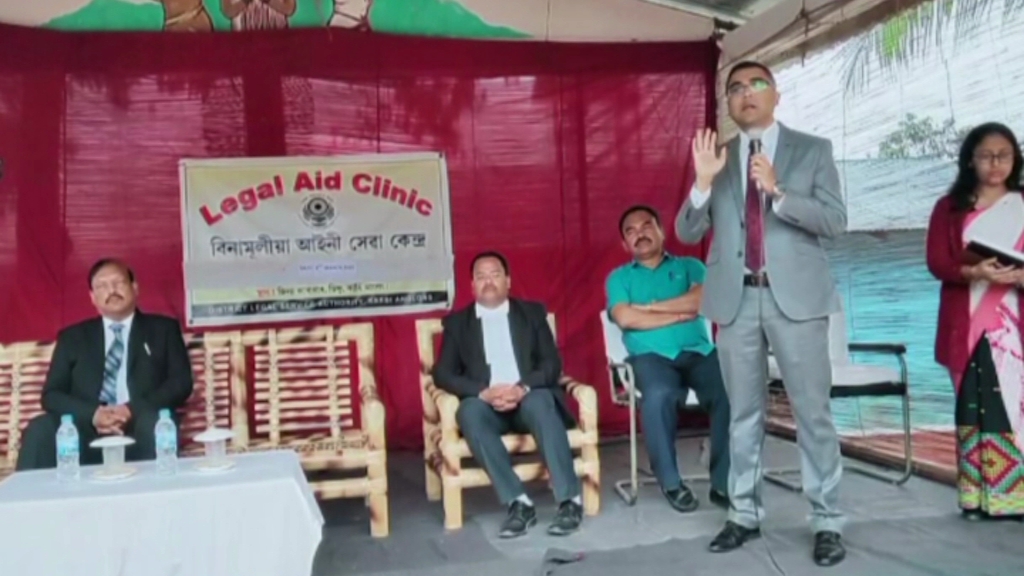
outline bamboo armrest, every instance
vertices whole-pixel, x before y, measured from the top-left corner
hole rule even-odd
[[[436,404],[439,400],[439,397],[448,393],[436,386],[432,377],[430,376],[426,376],[424,386],[425,389],[432,402]]]
[[[361,385],[360,390],[361,428],[367,439],[369,449],[382,451],[386,449],[386,439],[385,430],[386,420],[385,407],[378,393],[375,381],[370,380],[369,385]]]
[[[361,410],[362,418],[361,427],[363,431],[368,433],[372,430],[376,430],[375,426],[377,422],[378,418],[383,422],[384,414],[384,405],[382,401],[375,395],[364,395],[361,402]]]
[[[595,389],[590,385],[579,382],[569,377],[563,377],[567,391],[575,398],[579,406],[579,427],[584,432],[597,432],[598,422],[598,401]]]
[[[361,387],[360,392],[361,400],[364,405],[371,402],[382,402],[377,391],[376,386],[371,387]]]
[[[431,402],[436,406],[440,416],[440,421],[443,427],[447,423],[455,424],[455,415],[459,405],[459,399],[454,395],[441,389],[434,384],[433,378],[429,376],[425,376],[424,381],[424,388]]]
[[[564,377],[562,382],[569,394],[573,396],[580,403],[587,403],[596,402],[596,393],[592,386],[572,379],[571,377]]]
[[[442,429],[450,427],[457,428],[456,415],[459,405],[459,399],[454,395],[436,388],[436,394],[432,395],[440,414]]]

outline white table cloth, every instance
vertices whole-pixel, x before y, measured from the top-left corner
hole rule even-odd
[[[100,482],[88,478],[96,467],[83,467],[81,481],[70,485],[58,484],[54,470],[15,473],[0,484],[0,575],[17,576],[308,576],[322,535],[323,518],[294,451],[278,451],[232,456],[238,465],[231,471],[213,474],[194,471],[198,459],[181,459],[178,476],[157,476],[154,462],[133,463],[140,471],[133,478],[115,482]]]

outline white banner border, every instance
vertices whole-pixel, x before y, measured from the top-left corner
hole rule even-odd
[[[454,263],[454,249],[452,235],[451,208],[448,171],[446,156],[443,152],[402,152],[398,153],[370,153],[346,155],[317,156],[207,158],[180,158],[179,163],[179,185],[182,252],[182,274],[186,322],[185,329],[196,328],[226,327],[240,325],[263,324],[316,320],[331,320],[380,316],[412,315],[441,310],[450,310],[454,301],[454,264],[452,278],[446,281],[447,302],[404,306],[402,312],[396,313],[392,307],[357,308],[358,314],[349,314],[342,310],[329,313],[319,312],[296,312],[271,315],[257,314],[252,315],[197,319],[193,317],[193,302],[188,280],[189,234],[187,175],[190,168],[228,168],[261,166],[270,163],[280,166],[298,166],[321,163],[326,160],[350,163],[370,163],[381,164],[423,161],[438,161],[440,165],[440,201],[444,208],[442,224],[445,254]]]

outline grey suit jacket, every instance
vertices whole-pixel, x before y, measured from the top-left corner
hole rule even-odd
[[[765,221],[766,267],[772,293],[781,311],[792,320],[799,321],[824,317],[839,310],[839,300],[820,239],[836,237],[847,229],[847,215],[830,141],[790,129],[780,124],[774,165],[779,185],[786,195],[777,210],[766,207]],[[735,137],[727,146],[727,164],[713,182],[710,198],[699,209],[692,206],[690,198],[685,202],[676,219],[677,234],[684,243],[698,243],[713,225],[714,237],[708,257],[702,314],[717,324],[728,325],[736,318],[741,302],[745,264],[745,205],[746,183],[741,181],[739,137]]]

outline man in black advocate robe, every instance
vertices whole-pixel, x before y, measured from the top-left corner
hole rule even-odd
[[[56,435],[62,414],[72,415],[79,434],[82,464],[102,462],[102,450],[90,448],[89,444],[100,436],[125,435],[136,440],[126,451],[127,460],[152,460],[156,455],[154,431],[160,409],[171,409],[172,413],[186,402],[193,389],[193,374],[179,323],[170,317],[143,313],[136,308],[138,288],[132,269],[118,260],[104,259],[93,265],[88,277],[91,298],[100,316],[65,328],[59,334],[41,397],[44,413],[34,418],[24,430],[17,465],[18,470],[56,468]]]
[[[485,469],[503,505],[509,508],[499,534],[503,539],[522,535],[538,521],[534,505],[514,471],[510,455],[501,441],[501,435],[512,432],[532,434],[550,474],[555,497],[560,506],[547,533],[560,536],[575,532],[582,522],[581,485],[575,472],[567,430],[575,422],[567,407],[564,390],[559,384],[562,364],[543,304],[508,298],[510,279],[507,260],[497,252],[486,252],[475,257],[472,264],[474,304],[451,314],[443,320],[443,338],[440,355],[433,371],[434,384],[460,398],[457,421],[474,457]]]

